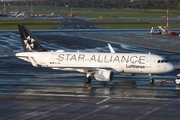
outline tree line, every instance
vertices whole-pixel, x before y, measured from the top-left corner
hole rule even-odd
[[[32,5],[37,6],[51,6],[68,7],[87,8],[126,8],[143,9],[166,9],[168,6],[170,10],[171,9],[180,9],[180,1],[178,0],[23,0],[21,1],[5,2],[12,5],[24,5],[28,6]],[[2,6],[5,4],[2,2],[0,2],[0,5]]]

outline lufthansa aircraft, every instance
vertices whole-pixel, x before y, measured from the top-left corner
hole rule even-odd
[[[47,67],[58,70],[72,71],[76,71],[85,73],[87,74],[84,80],[85,83],[90,83],[91,81],[91,77],[93,77],[97,80],[105,82],[111,81],[113,79],[114,73],[130,74],[134,74],[138,73],[143,74],[149,74],[150,78],[150,82],[153,83],[154,81],[152,77],[152,74],[157,74],[166,73],[170,72],[174,70],[174,66],[163,57],[158,55],[148,54],[125,53],[116,53],[109,43],[108,45],[111,52],[109,53],[84,52],[75,52],[55,51],[57,52],[48,51],[41,46],[38,42],[37,40],[29,30],[26,25],[20,24],[18,26],[22,41],[23,49],[24,47],[24,52],[17,53],[16,56],[21,59],[31,63],[33,66],[38,67]]]

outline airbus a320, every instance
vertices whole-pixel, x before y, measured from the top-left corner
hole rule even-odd
[[[174,70],[174,66],[163,57],[158,55],[151,54],[134,53],[116,53],[109,43],[108,45],[109,45],[110,52],[108,53],[85,52],[66,52],[62,50],[60,51],[48,51],[41,46],[38,41],[29,30],[27,26],[23,24],[19,24],[18,26],[21,37],[22,43],[24,50],[24,52],[17,53],[16,56],[21,59],[31,63],[34,67],[47,67],[58,70],[71,71],[76,71],[84,73],[86,73],[86,76],[84,80],[85,83],[91,83],[91,78],[93,77],[97,80],[99,81],[108,82],[112,80],[114,76],[114,73],[133,74],[149,74],[150,78],[150,82],[153,84],[154,80],[152,76],[154,74],[159,74],[166,73],[170,72]]]

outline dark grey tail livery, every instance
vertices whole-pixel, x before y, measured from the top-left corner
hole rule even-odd
[[[24,52],[29,52],[38,51],[38,52],[42,51],[46,51],[38,42],[37,40],[29,30],[27,26],[23,24],[18,24],[19,30],[21,37],[22,43],[24,50]]]

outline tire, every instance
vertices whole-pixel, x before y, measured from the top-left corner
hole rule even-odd
[[[150,79],[150,83],[153,84],[154,84],[154,79]]]
[[[91,83],[91,77],[85,77],[84,79],[84,83]]]

